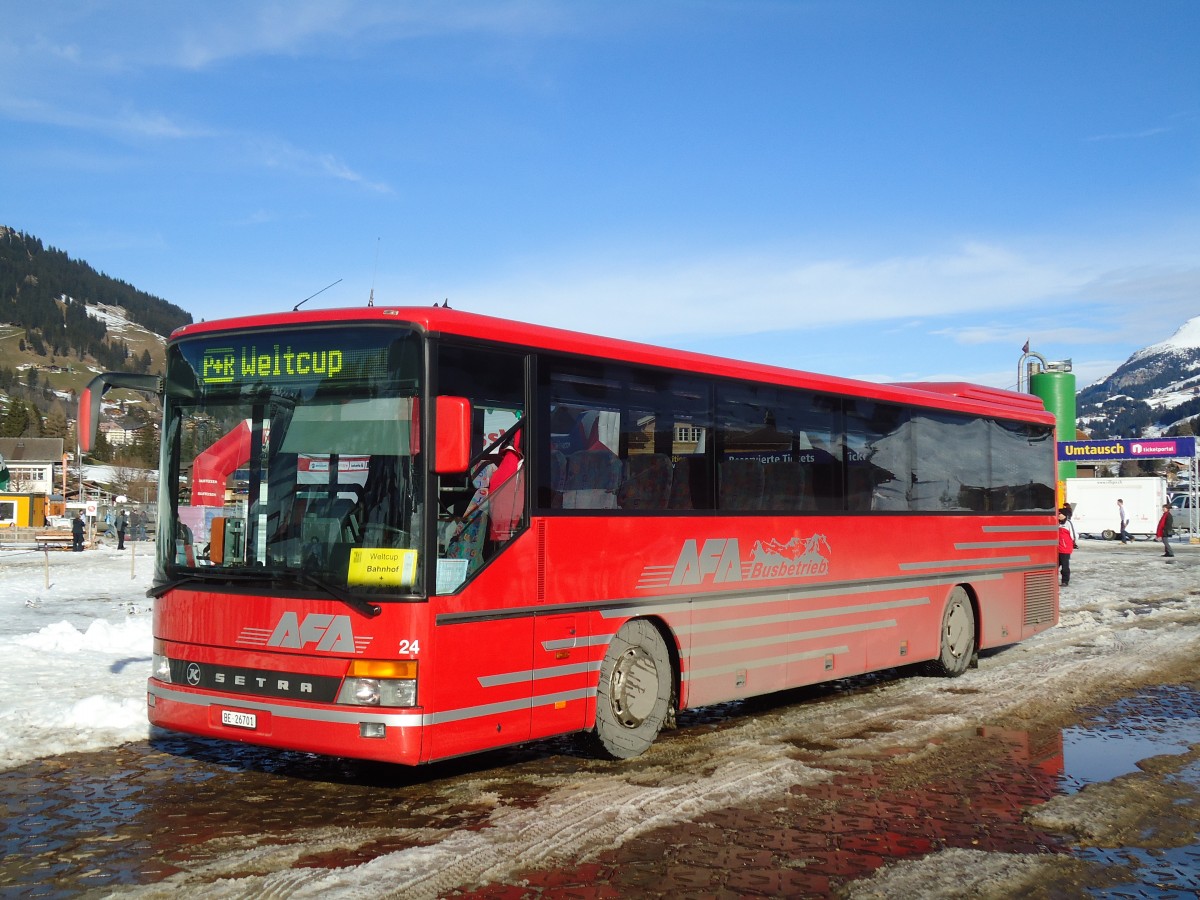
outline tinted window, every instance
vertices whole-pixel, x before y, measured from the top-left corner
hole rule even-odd
[[[865,400],[855,399],[846,401],[845,426],[845,449],[848,510],[859,512],[873,510],[894,512],[908,510],[912,482],[916,479],[908,411],[902,407]]]
[[[809,512],[1016,512],[1054,508],[1052,431],[1046,426],[1031,426],[855,398],[841,398],[776,386],[712,381],[608,363],[544,358],[539,362],[539,405],[550,412],[538,440],[543,449],[538,498],[542,508],[634,511],[693,510],[791,514]]]
[[[718,389],[717,419],[719,496],[721,509],[793,512],[841,508],[841,459],[840,436],[835,431],[835,404],[828,401],[819,403],[811,393],[768,386],[724,385]]]
[[[539,365],[539,396],[548,415],[539,438],[541,457],[537,499],[541,507],[568,510],[600,510],[649,511],[705,509],[712,506],[708,458],[711,441],[711,418],[708,388],[696,379],[624,366],[544,358]]]

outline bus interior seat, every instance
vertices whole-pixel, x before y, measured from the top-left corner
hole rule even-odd
[[[705,458],[701,456],[685,456],[676,461],[673,466],[668,503],[668,508],[674,510],[690,510],[696,508],[696,492],[694,487],[698,479],[703,479],[705,474]]]
[[[764,465],[763,509],[779,511],[810,510],[815,508],[806,471],[802,464],[794,462],[773,462]]]
[[[762,508],[764,481],[764,465],[756,459],[743,460],[735,459],[723,461],[720,466],[719,479],[720,508],[731,510],[758,510]]]
[[[672,468],[670,458],[662,454],[638,454],[630,457],[624,462],[622,480],[617,493],[618,506],[623,509],[666,509],[671,494]]]
[[[594,448],[576,452],[567,457],[562,506],[568,509],[611,509],[617,506],[616,494],[621,474],[621,464],[619,458],[605,446],[601,445]]]
[[[500,457],[490,478],[487,500],[490,520],[488,531],[491,539],[502,543],[512,538],[520,526],[524,516],[525,488],[525,469],[523,456],[520,450],[521,432],[517,431],[513,436],[511,444],[500,451]]]
[[[302,545],[307,546],[314,538],[325,546],[342,540],[342,515],[335,514],[332,502],[325,501],[310,504],[302,520],[301,533]]]
[[[550,474],[551,504],[552,508],[561,508],[565,481],[566,463],[566,455],[556,448],[551,451],[550,462]]]
[[[847,486],[846,499],[846,507],[848,511],[857,512],[870,510],[873,491],[871,472],[864,466],[849,466],[846,471]]]

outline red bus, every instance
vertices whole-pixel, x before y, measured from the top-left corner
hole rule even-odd
[[[164,406],[149,719],[153,724],[181,732],[332,755],[415,764],[576,731],[600,754],[622,759],[643,752],[679,710],[915,663],[925,673],[959,676],[980,650],[1010,644],[1055,625],[1057,617],[1054,420],[1036,397],[961,383],[877,385],[608,339],[441,308],[367,308],[257,316],[184,326],[168,341],[166,377],[99,375],[81,400],[81,435],[94,431],[102,392],[113,385],[158,391]]]

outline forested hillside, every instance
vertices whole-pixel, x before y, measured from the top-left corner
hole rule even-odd
[[[191,322],[191,316],[180,308],[108,276],[54,248],[46,248],[39,239],[0,224],[0,436],[63,437],[70,448],[75,444],[71,424],[77,392],[99,371],[161,372],[165,339],[175,328]],[[122,402],[122,422],[137,438],[125,451],[130,463],[152,465],[155,458],[157,438],[154,428],[143,427],[158,417],[151,401],[133,394],[129,403]],[[102,434],[96,457],[109,458]]]
[[[141,359],[131,357],[123,341],[108,334],[104,321],[88,315],[86,306],[104,304],[123,308],[128,319],[163,337],[176,328],[192,321],[191,315],[175,305],[94,270],[89,264],[69,258],[65,252],[45,247],[39,239],[0,225],[0,321],[24,328],[26,344],[36,355],[93,362],[108,370],[138,370]]]

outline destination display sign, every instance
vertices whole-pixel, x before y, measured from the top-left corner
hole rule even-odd
[[[396,333],[353,329],[331,329],[326,331],[261,333],[232,336],[228,334],[208,339],[200,338],[180,342],[178,349],[194,373],[198,386],[213,390],[238,389],[244,386],[265,385],[373,383],[387,379],[390,350],[396,338]]]
[[[1059,461],[1078,462],[1109,461],[1135,459],[1194,457],[1196,452],[1194,437],[1175,437],[1171,438],[1145,438],[1129,439],[1121,438],[1093,441],[1073,441],[1059,442],[1057,446],[1057,457]]]

